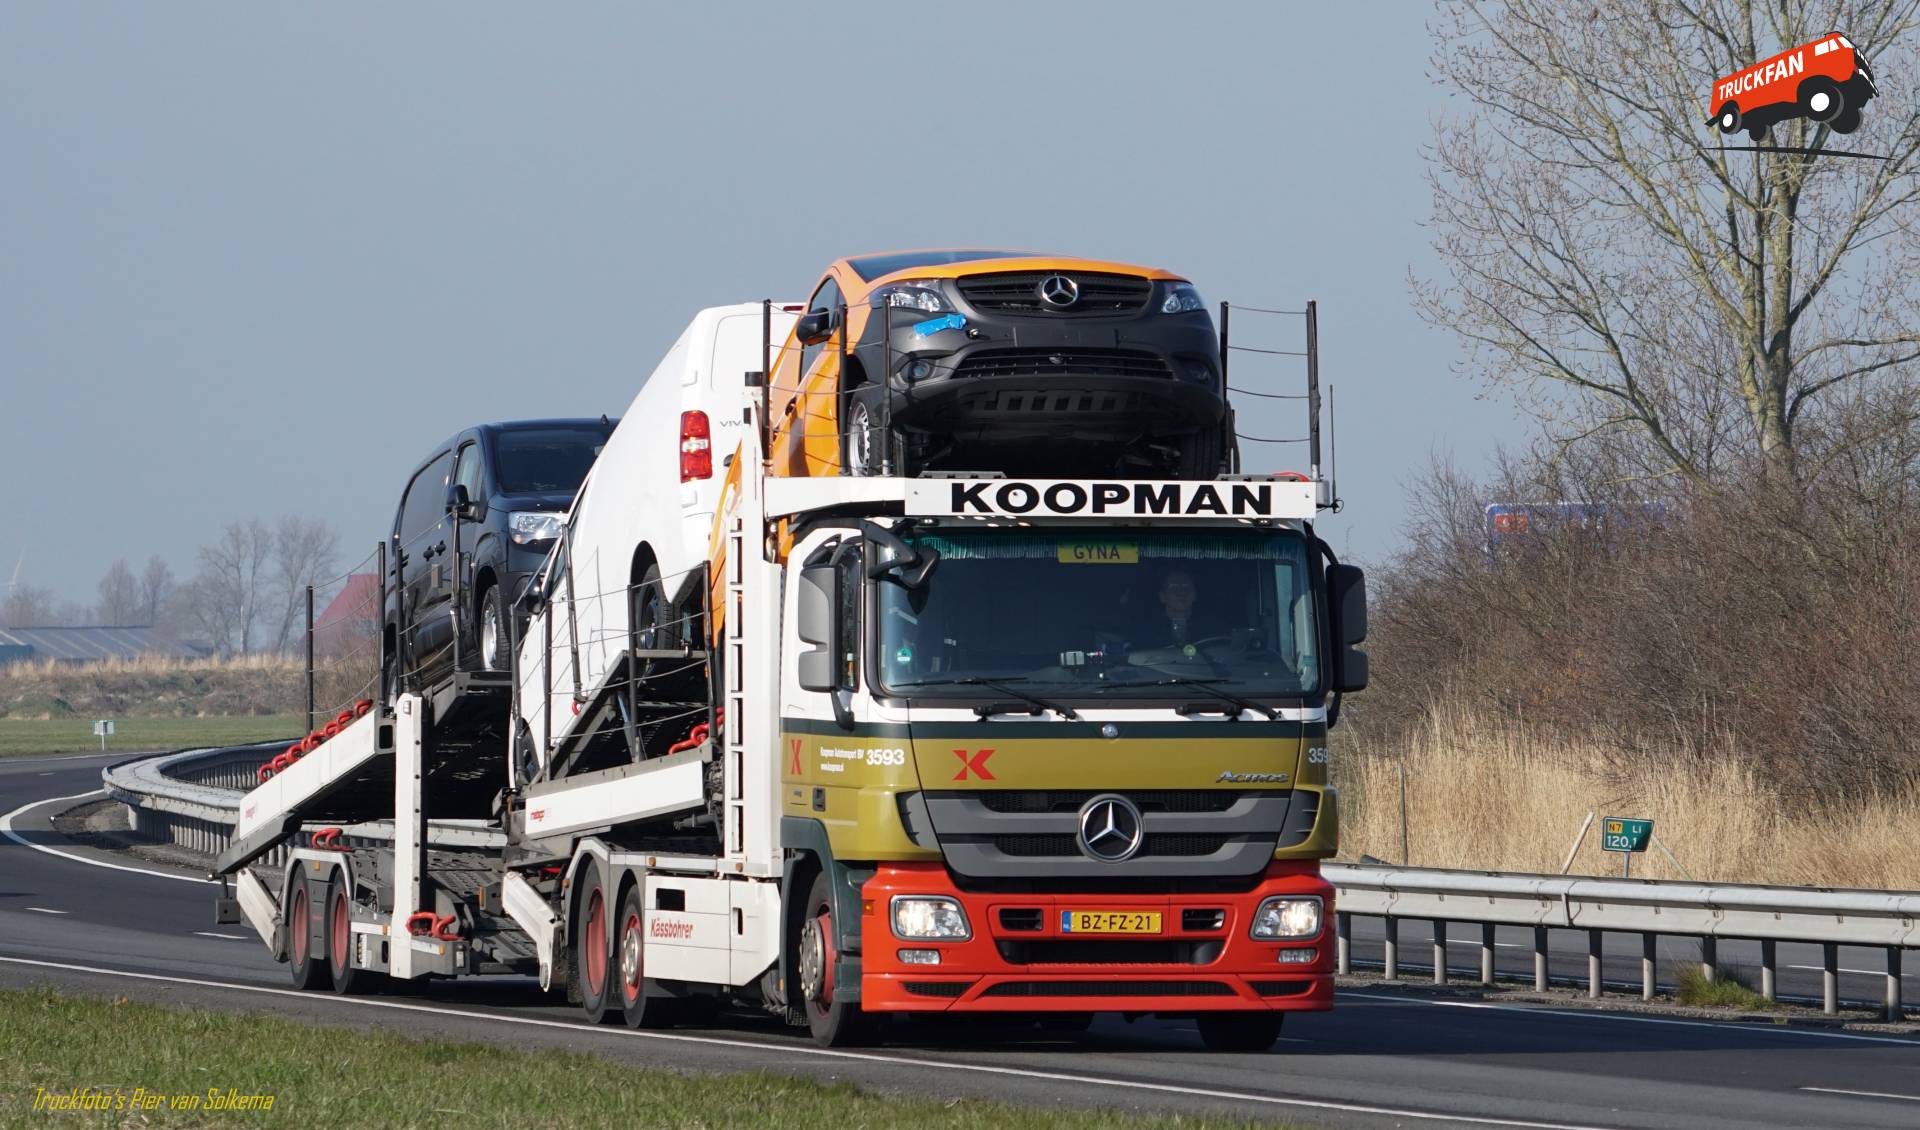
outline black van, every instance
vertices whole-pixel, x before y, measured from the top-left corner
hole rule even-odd
[[[507,616],[521,580],[538,568],[562,528],[564,516],[591,465],[618,421],[604,416],[597,419],[548,419],[482,424],[463,431],[436,447],[411,476],[395,514],[388,545],[385,622],[388,687],[423,686],[438,680],[458,666],[464,670],[508,670],[512,662]]]

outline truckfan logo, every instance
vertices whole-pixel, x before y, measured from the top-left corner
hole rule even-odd
[[[1079,813],[1078,843],[1084,854],[1099,861],[1119,863],[1139,852],[1144,840],[1143,822],[1138,808],[1124,796],[1109,794],[1092,798]]]
[[[1078,301],[1080,289],[1076,281],[1068,276],[1056,274],[1047,277],[1040,282],[1038,289],[1039,296],[1049,305],[1058,308],[1069,307]]]
[[[1796,118],[1804,118],[1840,134],[1851,134],[1861,126],[1863,106],[1879,92],[1865,57],[1844,34],[1833,32],[1716,80],[1709,97],[1707,123],[1726,135],[1744,130],[1753,142],[1765,142],[1771,126]]]

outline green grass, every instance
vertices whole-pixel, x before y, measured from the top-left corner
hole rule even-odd
[[[172,1009],[126,1001],[71,997],[44,991],[0,991],[0,1126],[297,1126],[305,1128],[415,1126],[484,1127],[834,1127],[838,1130],[938,1127],[987,1130],[1205,1128],[1272,1124],[1098,1111],[1027,1110],[987,1101],[890,1097],[771,1074],[689,1075],[632,1067],[577,1052],[521,1052],[482,1044],[411,1040],[384,1032],[308,1026],[263,1016]],[[165,1100],[155,1109],[50,1113],[32,1108],[37,1093],[71,1094],[84,1087],[109,1095],[201,1096],[203,1108],[176,1110]],[[271,1110],[207,1110],[209,1089],[224,1097],[230,1088],[241,1095],[272,1095]]]
[[[1716,978],[1709,979],[1698,964],[1687,963],[1674,970],[1676,983],[1675,998],[1678,1004],[1698,1007],[1719,1008],[1742,1011],[1772,1011],[1781,1008],[1779,1002],[1765,999],[1752,986],[1748,975],[1738,970],[1721,967]]]
[[[306,732],[304,716],[296,715],[185,718],[116,719],[116,733],[106,741],[108,751],[132,752],[232,745],[284,738],[291,741]],[[0,718],[0,757],[100,751],[100,740],[92,734],[92,719],[34,719]]]

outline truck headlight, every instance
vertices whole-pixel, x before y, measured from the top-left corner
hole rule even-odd
[[[1255,912],[1250,930],[1250,937],[1257,940],[1272,940],[1295,939],[1315,936],[1320,932],[1322,923],[1322,900],[1317,896],[1277,896],[1264,899]]]
[[[558,512],[538,511],[524,511],[509,513],[508,526],[512,540],[517,544],[524,545],[541,541],[551,540],[560,536],[564,525],[564,515]]]
[[[896,937],[905,940],[940,940],[965,941],[971,937],[970,926],[964,911],[955,899],[945,897],[901,895],[893,898],[890,905],[891,926]]]
[[[1171,314],[1206,310],[1205,303],[1194,286],[1188,283],[1167,284],[1159,307],[1160,313]]]
[[[870,302],[876,306],[888,306],[929,313],[954,313],[954,308],[941,293],[939,279],[917,279],[903,281],[885,286],[874,293]]]

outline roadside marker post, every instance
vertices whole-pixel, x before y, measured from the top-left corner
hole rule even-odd
[[[1630,878],[1630,864],[1632,853],[1646,852],[1652,837],[1653,820],[1607,817],[1603,821],[1603,850],[1621,853],[1623,862],[1623,878]]]
[[[115,722],[111,720],[94,720],[93,725],[93,734],[100,738],[100,747],[103,752],[107,750],[107,738],[115,733]]]

